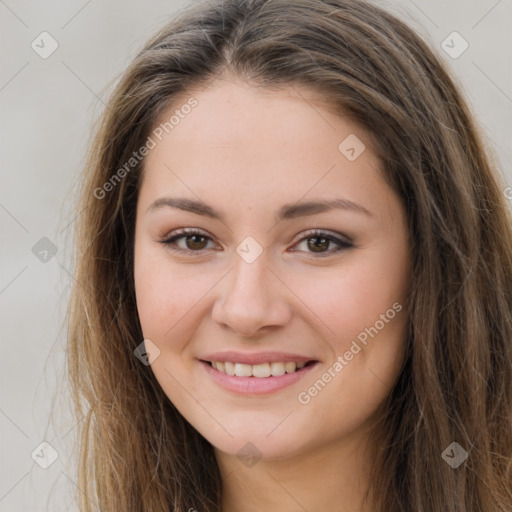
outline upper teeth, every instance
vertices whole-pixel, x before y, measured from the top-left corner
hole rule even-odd
[[[257,377],[261,378],[273,376],[280,376],[286,373],[292,373],[304,367],[306,363],[284,362],[279,362],[265,363],[253,365],[228,362],[211,361],[212,367],[230,376],[247,377]]]

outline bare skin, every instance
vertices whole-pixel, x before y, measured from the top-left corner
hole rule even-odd
[[[363,500],[369,485],[369,467],[375,455],[367,435],[399,373],[405,351],[405,306],[409,290],[410,262],[405,213],[397,196],[385,181],[367,135],[358,125],[317,105],[307,91],[294,87],[277,92],[258,89],[235,79],[222,79],[192,93],[198,104],[148,154],[138,201],[135,242],[135,280],[138,311],[144,335],[161,351],[150,367],[166,394],[190,423],[213,445],[223,480],[223,512],[372,511],[371,500]],[[212,353],[227,351],[250,356],[271,352],[298,355],[311,362],[294,382],[273,391],[256,392],[225,389],[206,360]],[[343,207],[276,220],[277,213],[283,206],[343,198]],[[204,202],[223,215],[221,220],[173,207],[166,198],[183,198]],[[339,144],[352,134],[366,147],[361,153],[357,140],[339,149]],[[181,227],[200,231],[171,241]],[[325,234],[310,234],[315,228]]]

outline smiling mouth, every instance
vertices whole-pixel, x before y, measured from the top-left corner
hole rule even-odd
[[[227,361],[203,361],[216,370],[229,376],[242,377],[254,377],[259,378],[278,377],[287,374],[296,373],[314,364],[318,361],[312,361],[298,363],[294,362],[273,362],[251,365],[249,364],[235,363]]]

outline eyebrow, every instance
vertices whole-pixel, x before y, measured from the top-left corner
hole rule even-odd
[[[363,206],[347,199],[340,198],[326,200],[312,201],[298,203],[286,204],[281,207],[276,216],[276,221],[288,220],[304,216],[308,216],[326,212],[335,209],[340,209],[362,214],[373,218],[375,215]],[[165,207],[169,207],[178,209],[225,222],[225,215],[209,205],[201,201],[184,198],[178,198],[164,197],[156,200],[148,207],[147,212],[159,209]]]

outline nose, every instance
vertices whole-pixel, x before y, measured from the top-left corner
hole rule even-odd
[[[257,336],[262,331],[286,325],[290,320],[292,313],[286,287],[267,266],[267,260],[263,254],[255,261],[248,263],[236,254],[233,268],[223,281],[223,285],[219,290],[219,294],[214,304],[212,312],[212,320],[223,327],[231,330],[238,335],[246,337]]]

